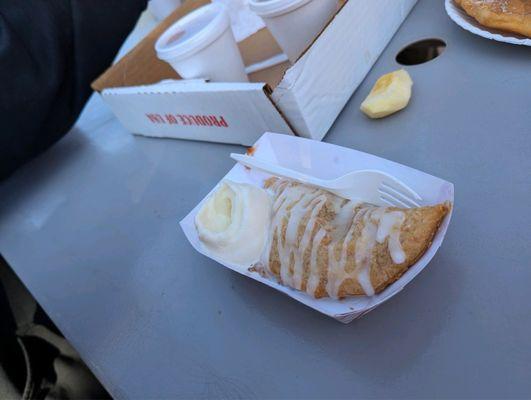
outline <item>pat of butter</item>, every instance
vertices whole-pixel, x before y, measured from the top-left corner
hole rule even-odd
[[[377,81],[369,94],[360,107],[361,111],[371,118],[381,118],[394,113],[404,108],[408,105],[411,95],[411,90],[413,83],[410,76],[407,71],[401,69],[381,76]]]

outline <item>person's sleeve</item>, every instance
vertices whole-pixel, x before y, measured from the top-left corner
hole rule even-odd
[[[91,92],[90,84],[111,62],[121,44],[133,27],[147,0],[112,0],[98,1],[76,0],[0,0],[0,180],[6,177],[26,161],[42,152],[65,134],[73,124]]]

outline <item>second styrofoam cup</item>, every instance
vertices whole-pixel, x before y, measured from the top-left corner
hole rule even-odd
[[[291,62],[295,62],[298,58],[317,36],[336,12],[338,8],[338,0],[249,0],[250,8],[263,19],[267,27]]]
[[[185,16],[172,25],[160,36],[155,45],[158,58],[169,63],[183,79],[204,78],[219,82],[227,82],[248,81],[243,61],[234,37],[230,24],[230,18],[225,6],[218,3],[214,3],[202,7]]]

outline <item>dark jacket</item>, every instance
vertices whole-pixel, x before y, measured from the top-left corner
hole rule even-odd
[[[91,92],[89,84],[110,64],[119,47],[146,5],[146,0],[0,0],[0,180],[4,179],[23,163],[42,152],[63,136],[73,124]]]

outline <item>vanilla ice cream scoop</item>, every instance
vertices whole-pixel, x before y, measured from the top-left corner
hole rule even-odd
[[[223,260],[238,264],[251,264],[259,259],[264,247],[270,223],[271,199],[265,190],[251,185],[224,180],[218,189],[208,197],[196,216],[195,223],[199,238],[205,247],[214,255]]]

